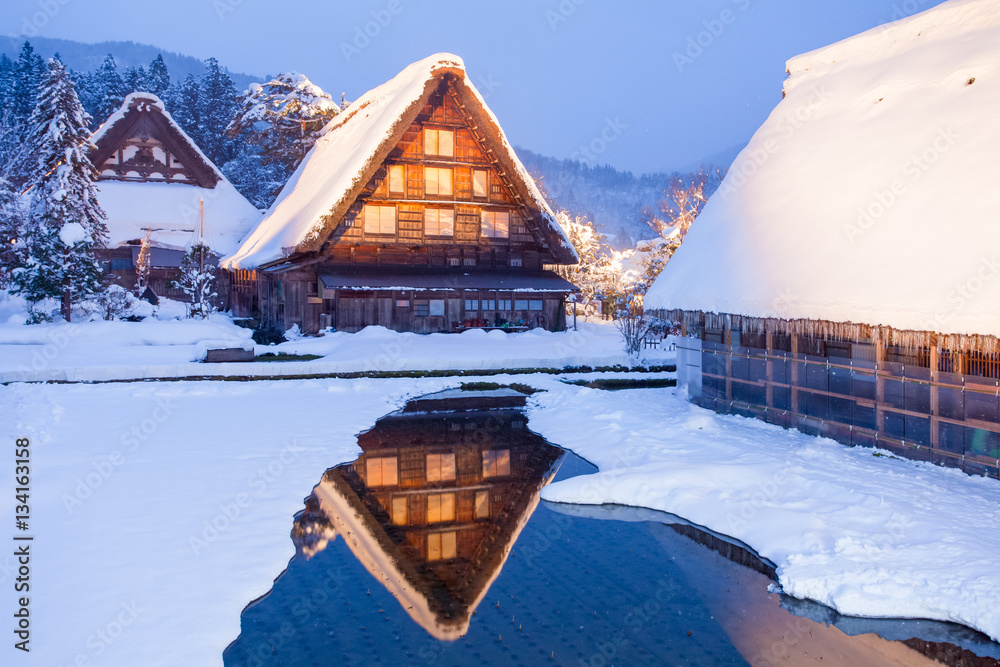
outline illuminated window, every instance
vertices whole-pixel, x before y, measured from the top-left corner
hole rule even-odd
[[[406,496],[397,496],[392,498],[391,515],[393,525],[407,525],[407,500]]]
[[[364,229],[366,234],[394,234],[396,223],[396,208],[391,206],[365,205],[364,210]]]
[[[489,492],[484,490],[476,492],[474,504],[474,514],[476,519],[489,518]]]
[[[402,165],[391,165],[389,168],[389,191],[392,193],[401,193],[405,192],[405,167]]]
[[[509,234],[509,212],[505,211],[482,211],[482,236],[490,238],[507,238]]]
[[[457,554],[457,543],[455,530],[450,532],[428,534],[427,539],[428,550],[427,561],[433,561],[444,560],[456,558]]]
[[[407,299],[396,299],[396,308],[410,308],[410,301]]]
[[[453,236],[454,232],[454,212],[452,209],[430,208],[424,208],[424,231],[425,235],[434,236]]]
[[[367,482],[367,486],[393,486],[398,483],[397,466],[397,457],[380,457],[378,458],[368,458],[366,462]]]
[[[446,494],[432,494],[427,496],[427,519],[428,523],[451,521],[455,519],[455,493],[448,493]]]
[[[425,195],[451,196],[453,193],[453,170],[449,168],[443,168],[425,167]]]
[[[483,198],[487,197],[488,191],[488,172],[484,170],[473,170],[473,196]]]
[[[510,475],[510,449],[502,450],[489,450],[483,452],[483,477],[494,477]]]
[[[454,156],[454,132],[450,130],[441,130],[424,128],[424,151],[425,155]]]
[[[435,482],[455,480],[456,476],[456,462],[454,453],[446,454],[426,454],[426,478],[428,482]]]

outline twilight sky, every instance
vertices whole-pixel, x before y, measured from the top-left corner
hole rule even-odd
[[[230,69],[260,76],[291,70],[302,72],[337,98],[344,91],[350,100],[390,78],[409,63],[441,50],[463,56],[469,74],[499,118],[512,143],[540,153],[644,172],[683,167],[748,140],[780,99],[786,59],[938,4],[942,0],[350,0],[171,0],[154,4],[127,0],[4,0],[0,13],[0,34],[29,37],[33,34],[89,42],[132,40],[203,58],[214,56]]]

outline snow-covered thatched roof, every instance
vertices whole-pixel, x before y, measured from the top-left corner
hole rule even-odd
[[[356,199],[443,79],[450,76],[459,96],[485,136],[498,161],[498,167],[506,172],[530,212],[544,227],[555,255],[574,261],[575,253],[548,205],[514,152],[495,117],[474,85],[468,80],[462,59],[452,54],[437,54],[412,64],[391,80],[367,92],[334,118],[324,129],[321,137],[303,160],[263,219],[235,254],[222,261],[227,268],[255,268],[279,261],[295,253],[316,252]]]
[[[200,218],[200,203],[204,201],[205,242],[221,256],[233,252],[247,233],[261,217],[261,213],[229,182],[218,168],[172,118],[159,98],[152,93],[138,92],[127,96],[121,108],[109,117],[91,136],[90,141],[95,147],[92,158],[99,170],[104,160],[124,141],[131,138],[144,117],[169,141],[173,153],[195,179],[191,182],[168,182],[101,180],[97,183],[98,201],[107,214],[110,246],[119,245],[140,239],[150,230],[153,244],[160,247],[182,249],[188,246],[199,228]]]
[[[729,174],[646,297],[646,307],[781,318],[851,322],[944,333],[1000,335],[1000,159],[1000,0],[951,0],[932,9],[789,60],[785,96],[729,170]]]

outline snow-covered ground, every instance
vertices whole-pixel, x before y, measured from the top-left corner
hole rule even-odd
[[[294,376],[367,371],[544,368],[591,366],[637,365],[625,355],[618,331],[610,322],[578,322],[578,330],[556,333],[537,330],[513,334],[472,330],[459,334],[419,334],[393,332],[382,327],[370,327],[356,334],[338,332],[319,337],[306,337],[272,346],[253,345],[250,330],[235,326],[227,316],[215,315],[207,320],[145,318],[142,322],[100,321],[69,324],[65,322],[25,326],[26,311],[12,299],[0,300],[0,382],[23,381],[90,381],[203,376]],[[309,361],[200,364],[208,348],[254,347],[257,354],[278,353],[319,356],[323,358]],[[666,349],[645,349],[642,361],[652,366],[673,363],[676,355]]]
[[[0,438],[9,444],[16,437],[31,438],[32,653],[18,656],[19,665],[220,665],[222,649],[238,635],[243,606],[266,592],[294,552],[289,533],[294,513],[327,468],[357,456],[356,434],[412,396],[459,385],[460,378],[285,381],[134,383],[95,385],[12,384],[0,388]],[[549,390],[531,398],[530,426],[553,442],[571,448],[600,466],[600,474],[551,485],[544,496],[559,501],[630,503],[669,511],[744,541],[777,564],[787,593],[813,597],[848,613],[953,619],[998,637],[1000,525],[1000,483],[929,465],[872,456],[872,450],[857,450],[738,417],[719,416],[690,405],[672,390],[601,391],[569,386],[546,374],[495,378],[527,383]],[[14,525],[12,476],[2,476],[3,523]],[[13,555],[0,555],[0,579],[6,588],[15,575]],[[8,663],[14,650],[8,641],[1,662]]]
[[[849,615],[922,618],[959,622],[1000,640],[1000,570],[996,567],[1000,546],[1000,482],[966,475],[956,470],[896,458],[871,449],[845,447],[834,442],[775,427],[754,419],[717,415],[688,403],[677,390],[604,391],[553,391],[538,395],[530,417],[530,426],[550,441],[568,448],[600,467],[600,474],[570,479],[545,488],[542,497],[551,501],[586,504],[612,503],[661,509],[742,541],[776,564],[785,593],[818,601]]]

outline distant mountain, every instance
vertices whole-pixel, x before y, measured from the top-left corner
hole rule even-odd
[[[162,55],[173,83],[181,81],[190,73],[199,79],[204,72],[204,62],[194,57],[171,52],[152,45],[135,43],[131,41],[110,41],[91,44],[70,40],[35,36],[0,40],[0,53],[5,53],[11,60],[16,60],[24,42],[29,41],[37,53],[44,58],[51,58],[56,52],[65,66],[79,72],[90,72],[96,69],[109,52],[117,62],[120,74],[127,67],[147,67],[158,54]],[[252,82],[266,81],[264,77],[228,71],[238,90],[242,91]]]
[[[709,157],[687,168],[636,176],[631,172],[618,170],[608,165],[591,167],[579,161],[566,159],[562,160],[537,154],[525,148],[516,148],[517,155],[531,174],[538,178],[547,191],[552,205],[559,210],[565,209],[573,215],[585,216],[594,222],[616,250],[635,248],[636,241],[653,238],[656,233],[640,219],[643,207],[656,208],[663,197],[668,181],[673,174],[695,172],[703,166],[711,170],[727,168],[742,146]]]

